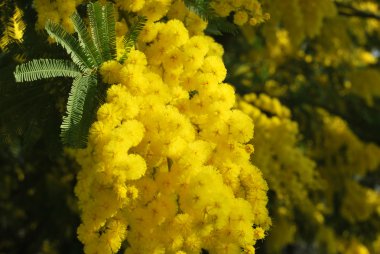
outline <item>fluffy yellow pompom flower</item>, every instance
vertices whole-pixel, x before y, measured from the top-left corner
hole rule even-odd
[[[118,6],[122,9],[128,11],[136,12],[141,10],[144,6],[145,2],[145,0],[125,0],[121,1],[117,1]]]
[[[168,12],[171,1],[172,0],[145,0],[145,4],[144,6],[139,13],[139,14],[144,16],[148,18],[149,20],[154,21],[160,20],[164,15]]]
[[[82,167],[75,190],[81,212],[82,223],[78,230],[79,239],[83,242],[86,254],[101,253],[105,254],[118,252],[125,240],[129,243],[124,253],[200,253],[203,248],[212,254],[227,251],[233,253],[253,253],[255,242],[263,237],[271,222],[266,208],[267,200],[266,192],[268,188],[259,170],[249,162],[252,149],[246,147],[253,134],[253,123],[249,117],[234,107],[235,99],[234,90],[230,85],[222,83],[226,76],[226,69],[222,60],[223,48],[200,30],[196,34],[185,27],[186,21],[172,19],[165,22],[155,22],[169,11],[171,0],[145,0],[143,8],[136,5],[142,1],[126,1],[124,7],[148,16],[148,23],[135,47],[123,64],[113,61],[104,62],[99,71],[104,82],[110,84],[105,102],[97,111],[97,119],[90,128],[88,148],[76,152],[76,159]],[[186,14],[186,18],[194,14]]]
[[[120,71],[122,67],[122,65],[118,62],[114,60],[110,60],[103,63],[100,69],[100,73],[102,76],[103,82],[110,84],[118,83],[120,79]]]
[[[234,23],[241,26],[245,24],[246,22],[247,24],[248,18],[248,14],[244,11],[239,11],[234,14]]]
[[[249,22],[250,25],[255,25],[263,22],[269,19],[269,14],[263,13],[260,1],[256,0],[252,0],[248,1],[244,0],[212,0],[211,5],[219,16],[226,17],[232,13],[234,18],[233,20],[235,24],[241,26],[245,24],[250,20],[255,20],[255,22]]]
[[[54,1],[46,0],[33,0],[33,6],[37,12],[38,16],[36,27],[38,30],[42,30],[45,26],[47,20],[51,20],[55,23],[60,23],[64,27],[67,32],[74,33],[74,27],[69,17],[76,11],[76,7],[84,1],[80,0],[58,0]]]
[[[272,98],[265,94],[249,94],[239,99],[238,107],[253,119],[255,127],[255,138],[253,142],[255,145],[255,152],[252,157],[253,163],[259,167],[268,181],[269,186],[276,194],[277,204],[281,204],[275,210],[280,211],[287,210],[287,213],[276,212],[274,216],[277,226],[273,228],[269,237],[266,241],[269,249],[273,252],[277,252],[285,245],[294,240],[295,228],[295,219],[294,215],[291,211],[298,209],[303,215],[316,223],[315,212],[318,211],[317,206],[314,200],[310,198],[309,193],[315,193],[322,188],[321,184],[321,179],[314,163],[298,145],[298,125],[290,119],[291,115],[290,110],[281,104],[276,98]],[[264,237],[265,233],[259,226],[255,230],[256,238]],[[320,214],[322,221],[324,215]],[[298,177],[302,174],[302,178]],[[283,233],[287,230],[287,234]]]

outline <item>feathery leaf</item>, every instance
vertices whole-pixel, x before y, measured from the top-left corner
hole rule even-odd
[[[185,4],[188,9],[196,14],[204,20],[207,21],[217,16],[214,11],[210,4],[210,1],[208,0],[184,0],[184,2]]]
[[[73,21],[74,28],[78,35],[80,44],[89,58],[93,61],[92,62],[95,66],[99,66],[102,62],[102,58],[99,52],[98,52],[93,40],[92,39],[90,34],[85,25],[85,24],[82,19],[76,11],[71,17],[72,23]]]
[[[7,46],[12,43],[15,42],[22,42],[23,40],[24,31],[26,27],[26,26],[22,18],[23,14],[22,10],[17,7],[16,7],[14,11],[14,14],[10,17],[8,22],[5,25],[3,34],[0,39],[0,47],[3,51],[7,50]]]
[[[45,28],[50,36],[56,40],[61,46],[65,48],[67,52],[71,57],[75,64],[77,64],[83,71],[93,68],[90,61],[81,47],[79,42],[73,36],[68,33],[59,25],[52,22],[49,19],[46,24]]]
[[[183,0],[188,9],[196,14],[204,20],[209,22],[206,30],[207,34],[216,35],[221,35],[224,33],[229,33],[235,35],[239,32],[238,27],[234,24],[230,22],[225,18],[218,16],[215,11],[212,7],[209,0]]]
[[[209,19],[208,25],[206,31],[206,33],[213,35],[223,35],[223,33],[228,33],[233,35],[237,35],[239,31],[238,26],[230,22],[224,18],[220,17],[217,17],[210,20]]]
[[[16,82],[33,81],[40,79],[46,78],[59,77],[75,77],[81,74],[79,69],[73,62],[65,60],[55,59],[35,59],[28,62],[17,66],[14,74]]]
[[[147,18],[143,16],[138,16],[138,18],[137,20],[130,29],[128,33],[125,37],[123,43],[124,41],[124,45],[125,51],[121,58],[120,58],[119,62],[124,62],[127,57],[127,56],[131,50],[134,46],[140,33],[144,27],[147,21]]]
[[[89,3],[87,6],[87,10],[90,24],[90,28],[92,36],[92,38],[96,46],[96,47],[102,58],[102,62],[107,61],[107,53],[106,53],[104,37],[102,34],[102,30],[104,29],[102,24],[103,23],[102,16],[103,18],[102,12],[102,8],[101,3],[98,2],[94,3]]]
[[[67,113],[63,120],[61,127],[61,137],[64,144],[76,148],[82,148],[86,146],[88,132],[94,117],[97,106],[96,100],[97,90],[97,79],[95,73],[89,75],[79,76],[74,80],[69,96],[67,106]]]
[[[109,3],[105,3],[107,4],[103,7],[103,26],[104,30],[103,35],[107,41],[107,43],[109,50],[110,58],[106,60],[115,59],[116,55],[116,32],[115,27],[116,25],[114,13],[114,9],[113,4]]]

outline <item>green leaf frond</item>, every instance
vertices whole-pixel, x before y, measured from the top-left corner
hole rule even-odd
[[[0,39],[0,49],[4,51],[6,51],[9,44],[16,42],[18,43],[23,41],[23,37],[26,26],[22,18],[23,14],[22,10],[17,7],[16,7],[13,14],[9,19],[3,26],[3,31],[2,35]]]
[[[110,60],[108,43],[108,39],[104,37],[104,30],[105,32],[103,17],[103,9],[102,5],[98,2],[94,2],[96,3],[90,3],[87,5],[87,9],[92,37],[96,46],[96,47],[102,58],[102,62],[109,60]]]
[[[94,72],[93,74],[80,76],[74,79],[73,85],[70,92],[67,105],[67,112],[63,119],[61,126],[61,137],[64,144],[74,148],[83,148],[86,146],[88,133],[90,127],[93,121],[97,106],[96,100],[97,94],[97,78]]]
[[[109,3],[104,5],[97,2],[88,4],[87,8],[90,26],[89,30],[77,12],[71,18],[73,22],[75,30],[78,34],[79,40],[68,33],[59,25],[54,23],[49,20],[46,24],[45,28],[50,36],[67,51],[73,61],[48,59],[43,59],[33,60],[27,63],[17,66],[14,75],[17,82],[32,81],[44,78],[59,77],[61,76],[74,78],[66,108],[66,112],[61,125],[61,138],[64,145],[75,148],[82,148],[86,146],[88,133],[90,127],[96,115],[96,110],[101,99],[98,97],[105,94],[104,88],[97,87],[97,71],[99,66],[105,61],[116,58],[116,48],[115,13],[113,5]],[[145,18],[139,17],[139,21],[132,29],[128,37],[131,45],[133,46],[146,21]]]
[[[114,59],[116,58],[116,32],[115,28],[116,24],[115,19],[115,14],[114,16],[115,11],[113,5],[114,4],[108,3],[102,7],[102,14],[103,14],[102,18],[103,22],[102,31],[103,40],[105,41],[105,46],[107,46],[106,51],[108,57],[107,60]]]
[[[216,17],[216,18],[211,19],[208,24],[206,31],[208,34],[215,35],[221,35],[224,33],[228,33],[233,35],[237,35],[239,32],[238,26],[228,21],[224,18],[220,17]]]
[[[184,0],[184,2],[186,6],[188,9],[196,14],[204,20],[208,21],[208,20],[212,19],[217,16],[216,15],[215,12],[211,6],[209,0]]]
[[[143,29],[147,21],[147,18],[143,16],[138,16],[137,20],[131,27],[128,33],[125,37],[123,42],[125,51],[121,58],[120,58],[119,62],[121,62],[121,63],[125,61],[129,53],[134,46],[137,40],[140,33]]]
[[[52,22],[49,19],[46,24],[45,28],[50,36],[58,43],[64,48],[71,57],[75,64],[79,66],[82,71],[92,68],[96,66],[91,65],[91,60],[87,56],[84,51],[81,47],[79,41],[72,36],[68,33],[59,25]]]
[[[33,81],[40,79],[46,78],[61,77],[76,77],[81,74],[79,69],[73,62],[65,60],[53,59],[34,59],[34,60],[17,66],[14,74],[16,82]]]
[[[209,22],[206,31],[207,34],[216,35],[222,35],[223,33],[227,33],[235,35],[239,32],[238,27],[234,24],[230,22],[225,18],[218,16],[213,8],[212,8],[210,0],[183,0],[188,9],[196,14],[204,20]]]
[[[77,12],[75,12],[71,17],[72,23],[73,21],[74,28],[78,35],[79,41],[81,46],[84,50],[86,54],[91,60],[92,64],[96,66],[100,66],[102,62],[102,58],[96,47],[86,26],[84,22]]]

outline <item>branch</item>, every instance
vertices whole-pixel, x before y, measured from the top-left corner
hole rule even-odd
[[[334,1],[337,7],[339,16],[340,15],[350,17],[367,18],[380,20],[380,15],[378,14],[372,13],[357,9],[354,7],[350,5]]]

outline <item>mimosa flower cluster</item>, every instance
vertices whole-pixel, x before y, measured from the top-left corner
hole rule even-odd
[[[369,106],[373,106],[375,98],[380,97],[380,86],[378,85],[380,81],[380,73],[378,69],[374,68],[368,68],[364,69],[359,69],[347,75],[347,79],[346,86],[348,91],[359,96],[363,98]]]
[[[54,23],[58,23],[62,25],[66,30],[72,33],[74,32],[74,28],[72,23],[70,17],[76,10],[76,7],[84,1],[82,0],[57,0],[53,1],[49,0],[33,0],[33,8],[37,11],[38,15],[38,19],[36,23],[36,29],[43,30],[47,21],[50,20]]]
[[[292,45],[296,50],[306,37],[312,38],[319,34],[320,34],[324,19],[334,16],[336,13],[336,8],[334,3],[329,0],[322,0],[318,1],[312,0],[276,0],[268,2],[268,10],[271,15],[271,19],[265,24],[263,32],[264,32],[267,39],[268,47],[272,47],[276,45],[276,31],[284,29],[286,32]],[[288,10],[285,12],[282,10]]]
[[[327,183],[324,189],[324,210],[327,217],[338,214],[340,223],[346,223],[348,228],[352,229],[357,228],[364,224],[373,226],[372,230],[376,233],[379,229],[379,225],[377,222],[380,215],[380,193],[375,189],[365,185],[362,181],[364,176],[376,170],[380,164],[380,149],[376,144],[362,142],[349,128],[347,124],[344,120],[337,116],[332,115],[321,109],[318,111],[323,121],[323,127],[320,134],[317,138],[317,142],[311,151],[313,160],[322,162],[318,170]],[[354,230],[347,231],[347,234],[341,235],[338,229],[334,228],[327,224],[318,229],[318,241],[326,246],[328,253],[372,253],[371,248],[378,250],[379,248],[375,246],[375,237],[366,239],[362,238],[359,233]],[[339,205],[336,204],[335,197],[339,197]],[[376,239],[380,239],[379,234]]]
[[[128,0],[124,1],[120,0],[115,3],[122,9],[131,12],[136,12],[140,15],[147,16],[149,20],[154,21],[158,20],[167,14],[170,18],[170,13],[179,16],[175,18],[182,20],[189,28],[193,25],[197,26],[202,23],[199,17],[193,13],[189,14],[190,11],[187,9],[183,0]],[[269,14],[262,11],[261,4],[258,0],[229,0],[225,1],[217,0],[210,1],[210,5],[218,16],[222,17],[226,17],[233,13],[233,17],[234,23],[241,26],[245,24],[254,25],[261,23],[269,19]]]
[[[374,144],[362,142],[348,127],[346,122],[337,116],[333,116],[322,110],[320,113],[322,115],[324,123],[323,131],[324,135],[320,137],[319,142],[316,148],[313,152],[314,159],[321,159],[323,154],[324,166],[319,168],[324,177],[330,183],[325,195],[327,197],[329,208],[332,209],[334,205],[334,193],[341,193],[342,197],[342,202],[339,208],[343,217],[352,223],[369,220],[371,220],[371,215],[376,214],[380,214],[380,194],[375,190],[367,187],[358,181],[365,175],[377,169],[380,164],[380,147]],[[339,184],[335,181],[336,176],[341,176]]]
[[[268,187],[262,176],[261,171],[250,163],[250,157],[254,147],[247,143],[253,136],[253,124],[251,119],[239,110],[233,108],[235,101],[234,89],[223,81],[227,73],[222,60],[223,48],[205,35],[190,35],[182,21],[173,19],[166,22],[155,22],[151,19],[141,35],[138,50],[132,50],[123,64],[113,61],[105,62],[100,71],[104,82],[111,84],[107,92],[106,102],[98,109],[96,122],[91,126],[88,147],[76,153],[76,157],[82,168],[78,175],[78,182],[75,191],[79,199],[82,222],[78,230],[79,239],[84,243],[86,253],[117,253],[123,242],[127,243],[125,253],[201,253],[202,249],[215,253],[254,253],[254,245],[257,240],[264,238],[265,232],[271,224],[266,207]]]
[[[207,26],[207,22],[193,12],[187,9],[183,0],[118,0],[113,1],[120,10],[125,11],[147,17],[150,22],[154,22],[160,20],[165,16],[181,20],[190,32],[201,34]],[[256,0],[227,0],[229,1],[211,0],[210,5],[218,16],[222,17],[226,17],[232,13],[234,23],[240,26],[247,24],[252,25],[260,24],[269,19],[270,15],[262,10],[260,1]],[[43,29],[48,18],[55,23],[61,23],[69,32],[75,32],[69,18],[75,11],[77,6],[84,2],[83,0],[58,0],[54,1],[46,0],[33,0],[33,4],[38,14],[38,19],[36,25],[36,29]],[[102,2],[107,2],[104,0],[99,0]]]
[[[339,7],[333,1],[325,0],[316,1],[314,0],[291,0],[277,1],[267,2],[268,11],[271,15],[271,19],[263,25],[263,32],[266,39],[267,53],[273,58],[282,58],[290,54],[300,54],[299,46],[308,39],[315,39],[317,43],[315,50],[314,61],[329,66],[337,66],[341,64],[348,64],[362,67],[370,64],[374,64],[376,60],[371,51],[364,47],[359,46],[367,42],[368,38],[374,36],[378,38],[380,23],[375,19],[348,18],[339,14]],[[352,7],[360,11],[371,13],[378,13],[378,7],[376,3],[372,1],[351,1]]]
[[[252,25],[256,25],[265,21],[269,20],[270,16],[269,13],[264,13],[261,7],[261,3],[256,0],[229,0],[225,1],[221,0],[215,0],[211,1],[211,5],[215,10],[218,15],[222,17],[226,17],[233,12],[233,19],[234,23],[241,26],[247,24]]]
[[[275,223],[271,230],[270,234],[266,240],[267,245],[266,248],[272,253],[277,253],[288,244],[294,242],[297,231],[296,221],[296,210],[309,221],[309,224],[320,224],[324,222],[324,216],[318,208],[317,204],[320,200],[313,200],[311,196],[315,196],[316,191],[322,188],[323,182],[317,171],[315,162],[309,158],[299,145],[299,131],[297,123],[291,120],[291,112],[288,108],[281,104],[279,100],[263,93],[261,94],[247,94],[238,100],[238,107],[253,119],[255,128],[255,137],[252,141],[256,149],[252,157],[252,162],[261,169],[265,178],[268,182],[269,187],[274,193],[273,200],[274,198],[273,216]]]

